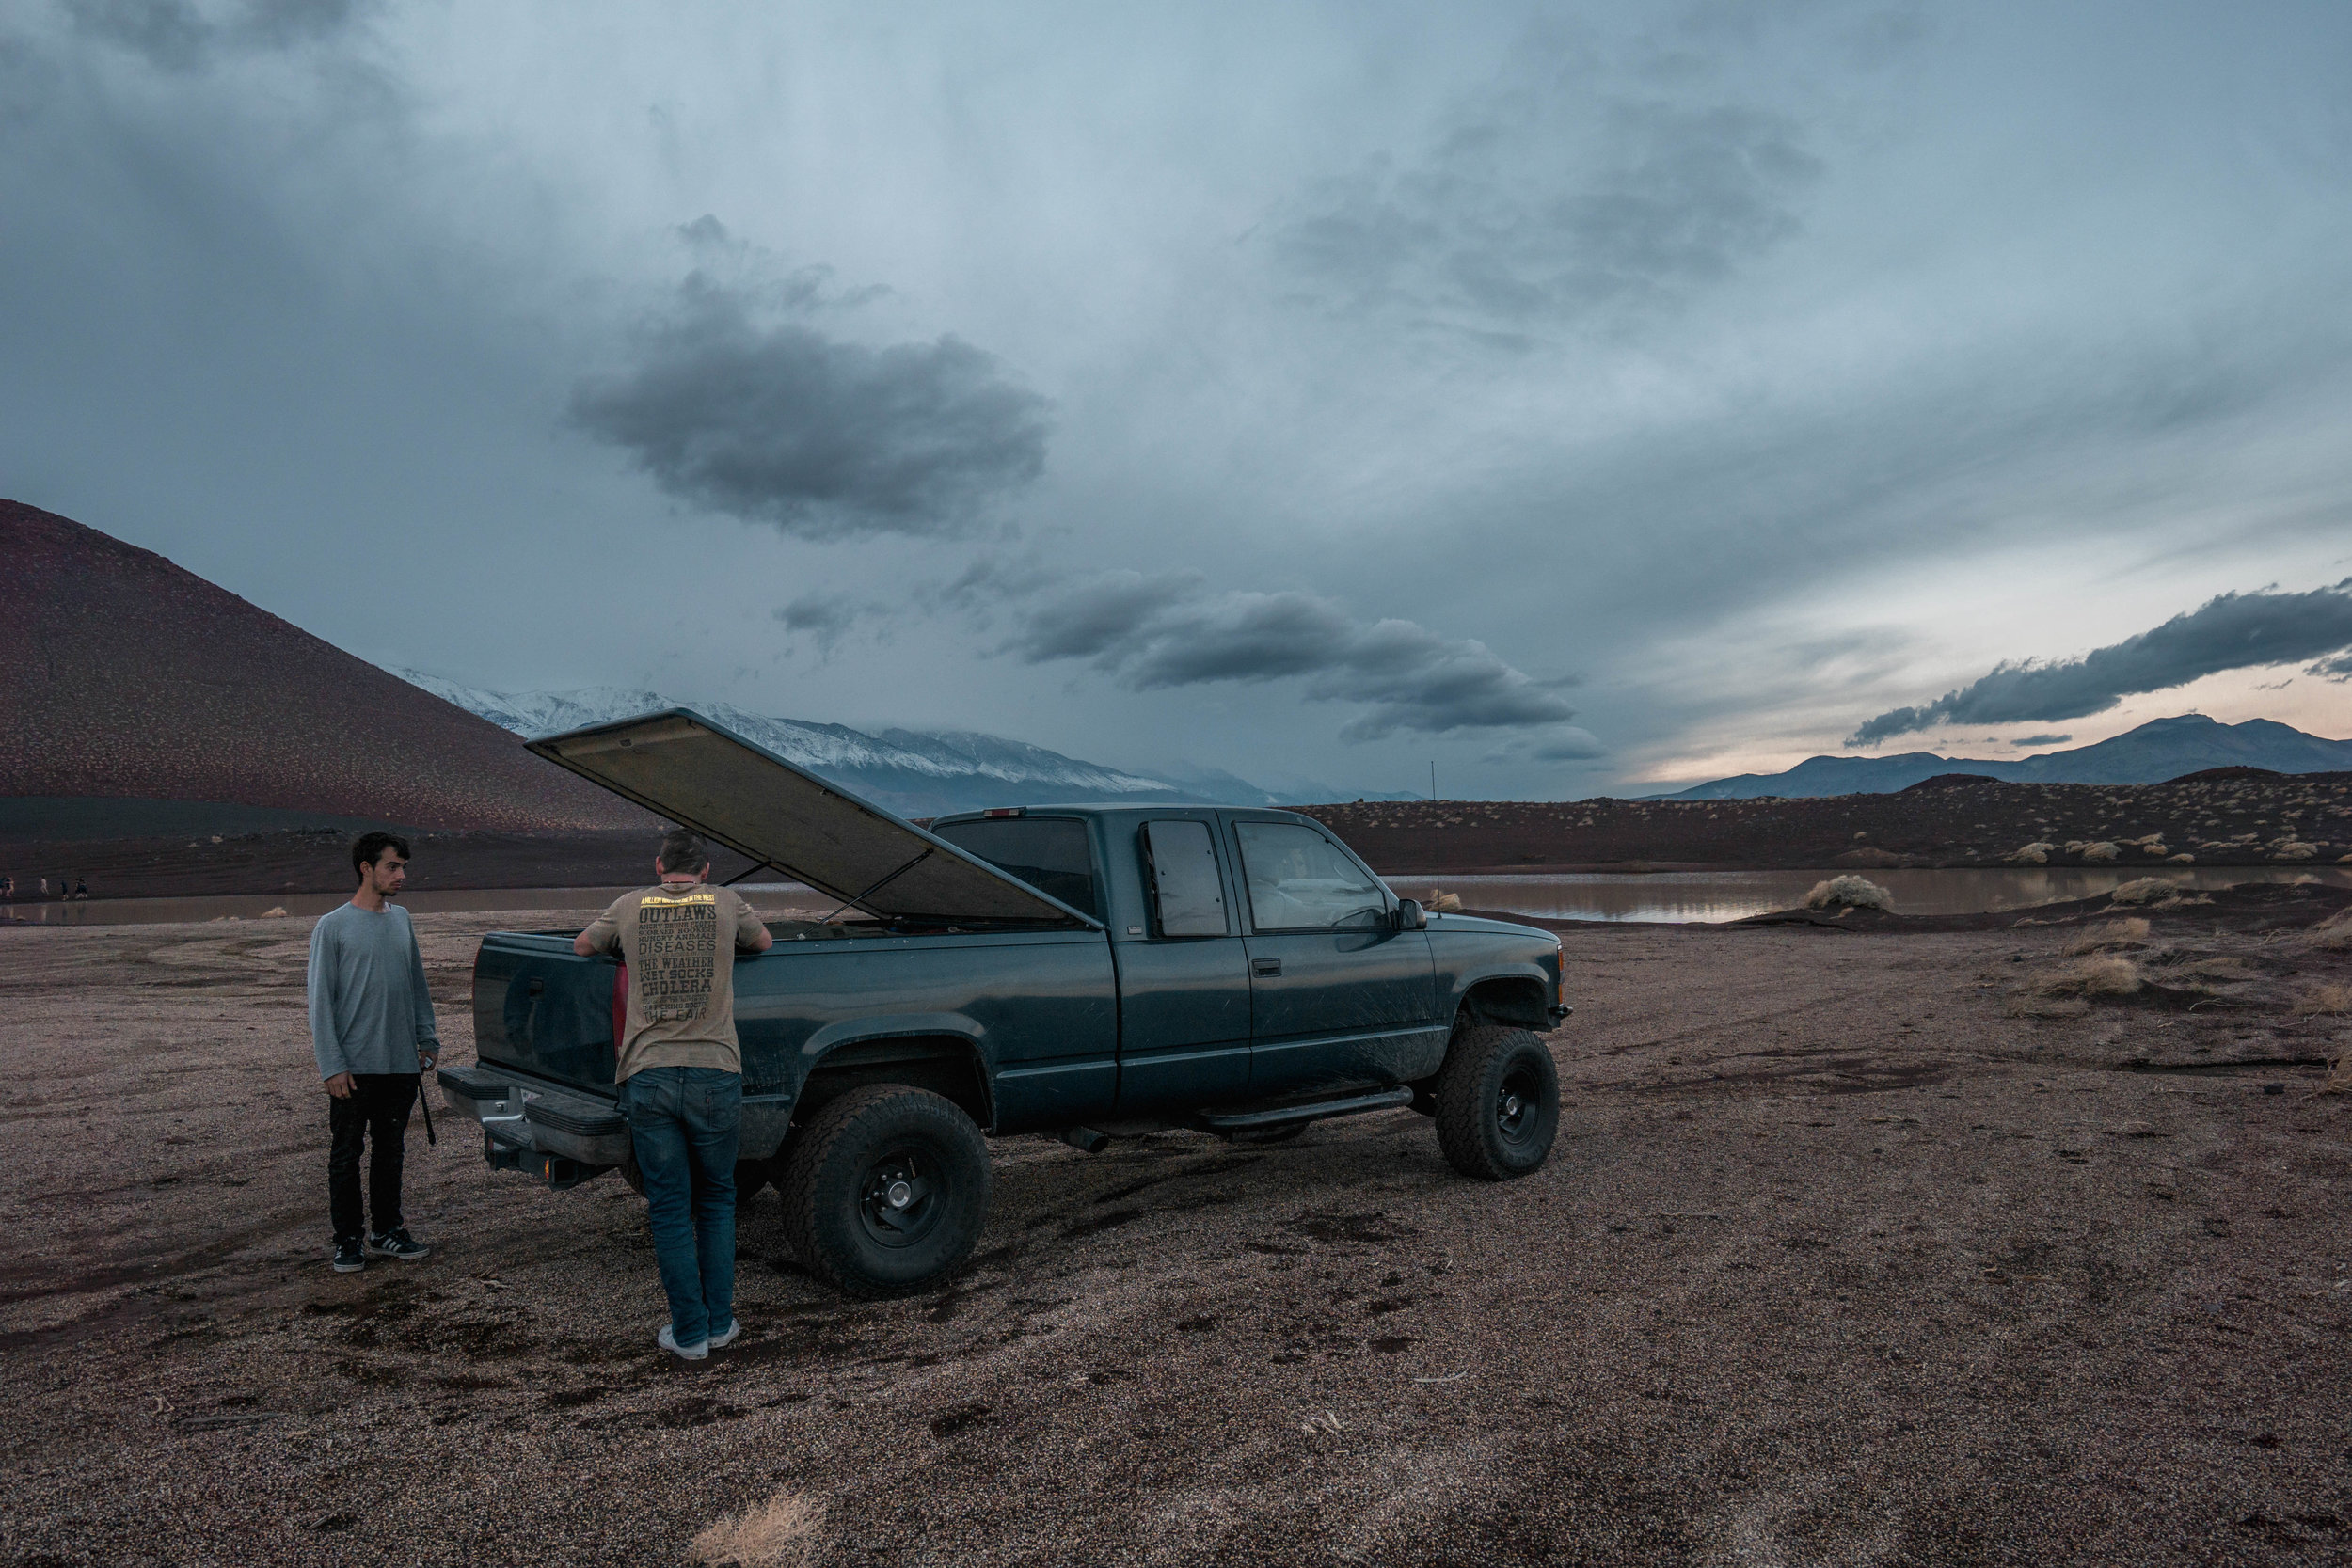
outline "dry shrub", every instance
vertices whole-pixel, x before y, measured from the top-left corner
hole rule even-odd
[[[1460,895],[1433,889],[1425,906],[1426,910],[1433,912],[1448,913],[1459,911],[1464,906]]]
[[[2061,966],[2042,977],[2039,988],[2047,993],[2057,995],[2074,994],[2089,997],[2119,997],[2135,993],[2143,983],[2138,966],[2128,959],[2116,957],[2090,957]]]
[[[1863,908],[1889,911],[1892,906],[1891,895],[1886,889],[1860,876],[1843,875],[1815,884],[1804,898],[1804,907],[1809,909]]]
[[[2332,1063],[2327,1076],[2313,1092],[2320,1094],[2342,1094],[2352,1093],[2352,1049],[2340,1053]]]
[[[2121,851],[2114,843],[2102,841],[2085,845],[2080,853],[2082,860],[2088,863],[2109,863],[2118,859]]]
[[[689,1547],[688,1562],[698,1564],[739,1563],[740,1568],[779,1568],[805,1561],[812,1552],[824,1512],[822,1505],[797,1493],[779,1492],[766,1502],[737,1515],[723,1516],[698,1533]]]
[[[2069,940],[2061,949],[2063,955],[2070,957],[2097,951],[2103,948],[2145,941],[2151,930],[2150,922],[2144,918],[2131,917],[2083,930]]]
[[[2307,1015],[2338,1016],[2352,1012],[2352,987],[2341,982],[2324,982],[2306,990],[2296,1000],[2295,1012]]]
[[[2110,899],[2113,904],[2129,906],[2143,905],[2165,899],[2178,892],[2178,884],[2162,878],[2145,878],[2124,883],[2111,891]]]
[[[2307,944],[2336,950],[2352,949],[2352,908],[2346,908],[2305,932],[2302,940]]]
[[[2046,864],[2049,855],[2056,850],[2057,846],[2044,842],[2034,842],[2026,845],[2012,852],[2009,859],[2024,863],[2036,864]]]

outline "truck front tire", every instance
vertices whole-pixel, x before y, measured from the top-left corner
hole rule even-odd
[[[1435,1085],[1435,1121],[1441,1150],[1452,1166],[1466,1177],[1501,1181],[1531,1173],[1544,1164],[1558,1132],[1558,1071],[1549,1048],[1530,1030],[1501,1026],[1472,1026],[1456,1034]]]
[[[992,1177],[980,1130],[962,1110],[940,1094],[899,1085],[874,1085],[853,1090],[826,1105],[787,1146],[778,1177],[787,1231],[800,1261],[816,1275],[852,1296],[880,1297],[916,1291],[965,1261],[980,1237]]]

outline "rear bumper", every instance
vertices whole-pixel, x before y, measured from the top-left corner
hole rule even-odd
[[[548,1157],[598,1170],[620,1165],[629,1156],[630,1145],[626,1119],[613,1102],[545,1085],[493,1066],[441,1069],[436,1076],[448,1110],[483,1127],[486,1160],[501,1167],[534,1170]]]

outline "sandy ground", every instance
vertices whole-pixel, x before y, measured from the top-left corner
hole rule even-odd
[[[1570,1105],[1551,1165],[1502,1187],[1456,1179],[1410,1112],[1325,1125],[1291,1146],[1236,1149],[1187,1133],[1120,1143],[1095,1158],[1033,1139],[997,1145],[996,1196],[978,1261],[949,1289],[901,1304],[847,1305],[792,1269],[768,1193],[743,1227],[739,1348],[683,1369],[650,1344],[663,1315],[640,1203],[612,1177],[563,1195],[486,1171],[463,1132],[411,1138],[409,1218],[437,1255],[339,1276],[326,1266],[325,1113],[301,1023],[302,924],[1,931],[1,1341],[10,1404],[0,1445],[0,1562],[673,1564],[714,1524],[753,1516],[707,1552],[821,1563],[2352,1562],[2352,1097],[2311,1094],[2348,1021],[2291,1008],[2352,958],[2250,936],[2268,999],[2199,1008],[2037,999],[2067,931],[1586,930],[1566,937],[1578,1015],[1554,1037]],[[473,940],[496,916],[421,919],[453,1059],[469,1057],[466,989]]]

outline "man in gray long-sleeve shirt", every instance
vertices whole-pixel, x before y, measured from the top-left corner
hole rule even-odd
[[[402,1215],[401,1194],[405,1127],[424,1071],[432,1068],[439,1052],[437,1025],[419,947],[406,911],[388,902],[403,889],[410,846],[396,835],[371,832],[354,844],[351,858],[360,884],[352,899],[322,918],[313,929],[309,962],[309,1014],[318,1069],[330,1097],[329,1206],[335,1235],[334,1268],[341,1273],[363,1268],[366,1250],[403,1260],[422,1259],[431,1250],[409,1235]],[[359,1166],[364,1146],[373,1144],[367,1187],[373,1226],[365,1228]]]

